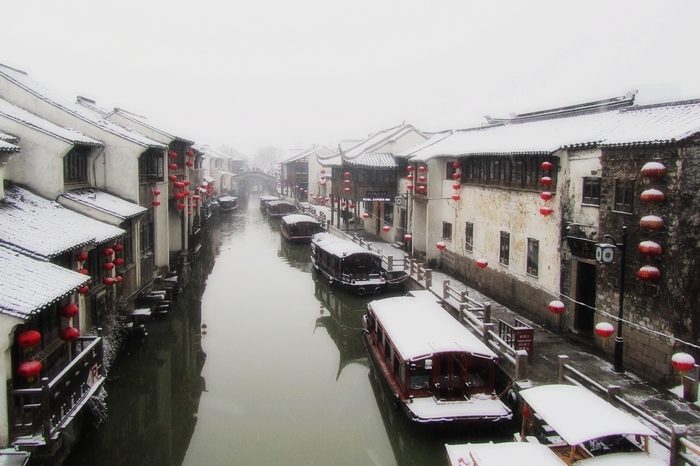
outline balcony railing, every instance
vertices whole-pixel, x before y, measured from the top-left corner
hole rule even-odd
[[[47,445],[58,438],[61,429],[68,425],[84,406],[89,399],[100,389],[105,379],[103,371],[103,341],[101,337],[81,337],[74,343],[76,356],[60,373],[51,379],[43,377],[40,388],[15,389],[11,381],[8,382],[8,402],[10,437],[10,444],[32,446]]]

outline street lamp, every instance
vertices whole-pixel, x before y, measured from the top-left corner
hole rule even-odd
[[[622,242],[618,244],[614,237],[606,234],[603,239],[611,239],[613,244],[606,243],[596,244],[596,260],[601,263],[606,264],[614,263],[614,250],[620,247],[620,277],[617,328],[617,335],[615,339],[613,372],[622,373],[623,348],[624,350],[622,331],[624,296],[625,274],[626,244],[627,234],[627,226],[622,226]]]

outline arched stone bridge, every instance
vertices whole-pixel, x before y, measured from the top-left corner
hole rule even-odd
[[[254,169],[234,173],[219,171],[215,172],[220,180],[219,185],[223,187],[237,192],[239,195],[248,192],[275,192],[277,181],[275,176],[267,172]]]

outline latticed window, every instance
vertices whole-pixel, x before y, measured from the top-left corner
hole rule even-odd
[[[142,220],[140,224],[140,255],[142,258],[152,253],[154,247],[153,222],[144,220]]]
[[[468,251],[472,251],[473,249],[473,223],[469,222],[466,222],[465,231],[465,250]]]
[[[594,205],[599,206],[600,204],[601,182],[601,178],[597,177],[584,177],[583,182],[583,204]]]
[[[143,153],[142,153],[139,159],[139,178],[141,183],[154,182],[163,181],[164,175],[164,156],[162,152],[156,150],[150,149]]]
[[[89,155],[91,148],[88,146],[74,146],[64,158],[64,184],[69,185],[88,185],[88,175]]]
[[[452,239],[452,224],[448,222],[443,222],[443,228],[442,237],[445,239]]]
[[[510,234],[502,231],[500,234],[500,245],[499,260],[501,264],[505,265],[509,265],[509,250]]]
[[[633,212],[634,184],[636,180],[625,180],[617,179],[615,182],[615,192],[614,211],[620,212],[631,213]]]
[[[527,273],[534,276],[538,276],[539,249],[539,241],[528,237],[527,252]]]

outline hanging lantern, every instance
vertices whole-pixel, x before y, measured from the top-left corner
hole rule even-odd
[[[548,191],[545,191],[541,193],[540,194],[541,199],[545,200],[546,201],[551,200],[553,196],[553,193]]]
[[[75,259],[79,262],[85,262],[88,258],[88,254],[84,252],[83,252],[76,254]]]
[[[386,225],[385,224],[382,228],[383,231],[385,232],[389,232],[391,228],[390,226]]]
[[[662,253],[662,247],[657,243],[653,241],[642,241],[638,246],[638,250],[641,255],[648,257],[659,257]]]
[[[344,192],[348,193],[350,192],[350,188],[349,187],[345,187],[344,190]]]
[[[178,154],[174,151],[170,151],[169,153],[169,157],[173,159],[177,158],[178,156]]]
[[[541,183],[545,186],[549,186],[551,185],[553,181],[551,177],[545,176],[541,178]]]
[[[77,316],[79,313],[79,308],[76,304],[72,303],[70,303],[65,305],[60,308],[60,315],[63,317],[67,318],[71,318]]]
[[[187,196],[182,192],[177,192],[179,193],[175,193],[173,196],[174,199],[179,200],[180,200]]]
[[[418,177],[418,182],[423,183],[425,183],[427,179],[425,176],[422,175]]]
[[[417,187],[417,189],[420,193],[424,193],[426,191],[426,187],[423,185],[421,185]]]
[[[412,184],[408,184],[406,187],[408,191],[412,191],[413,190],[413,186]]]
[[[119,276],[116,276],[115,280],[117,284],[121,284],[123,281],[123,277],[118,275]]]
[[[206,181],[203,181],[200,186],[203,188],[207,188],[208,184]]]
[[[184,182],[180,181],[176,181],[173,185],[174,187],[180,189],[184,188],[185,185]]]
[[[637,278],[641,281],[649,283],[652,282],[656,282],[660,277],[660,271],[657,267],[646,265],[638,270],[637,274]]]
[[[89,273],[87,269],[81,268],[82,269],[78,269],[77,272],[84,275],[88,275]]]
[[[178,179],[176,175],[169,175],[168,177],[169,181],[174,182],[178,180],[176,179]]]
[[[83,295],[87,293],[90,289],[89,286],[85,285],[78,289],[78,293]]]
[[[321,169],[320,172],[321,174],[325,174],[326,173],[325,169]]]
[[[365,211],[362,215],[362,216],[364,219],[368,219],[370,215],[366,212]]]
[[[459,162],[453,162],[452,166],[454,167],[452,168],[459,169],[460,165]]]
[[[102,281],[103,284],[107,286],[109,286],[113,285],[115,281],[114,280],[112,277],[105,277]]]
[[[599,322],[595,327],[595,333],[604,339],[604,342],[608,338],[614,333],[614,329],[613,325],[607,322]]]
[[[552,208],[547,206],[544,206],[540,208],[540,213],[545,216],[548,216],[552,214],[553,213],[553,209]]]
[[[682,375],[690,370],[694,369],[695,365],[695,360],[692,355],[686,353],[680,352],[681,353],[676,353],[672,356],[671,361],[672,366],[677,370],[681,372]]]
[[[345,179],[344,182],[345,185],[350,185],[350,183],[351,183],[349,179]]]
[[[643,202],[648,203],[657,204],[662,202],[666,199],[664,193],[656,189],[650,189],[643,191],[640,197]]]
[[[488,266],[488,262],[487,260],[482,258],[482,259],[477,260],[476,264],[477,266],[478,267],[482,269],[487,267]]]
[[[561,314],[565,311],[565,307],[564,303],[558,300],[554,300],[549,303],[549,310],[554,314]]]
[[[426,171],[426,167],[422,165],[419,168],[418,166],[418,171],[422,173]]]
[[[113,255],[114,254],[114,250],[110,248],[106,248],[103,250],[103,254],[105,257],[109,257]]]
[[[325,202],[330,202],[330,198],[328,197],[326,197],[325,200]]]
[[[436,247],[441,251],[445,249],[447,244],[441,241],[437,243],[436,242]]]
[[[522,412],[522,416],[527,419],[533,418],[532,417],[532,413],[530,409],[529,405],[525,404],[525,405]]]
[[[114,270],[115,264],[111,262],[106,262],[108,263],[103,264],[103,268],[108,271]]]
[[[459,173],[454,173],[452,176],[453,179],[455,180],[459,180],[461,178],[461,174]]]
[[[178,203],[180,204],[176,204],[178,205],[176,206],[178,210],[182,210],[181,211],[185,209],[185,204],[181,203]]]
[[[658,162],[648,162],[642,167],[641,172],[644,176],[652,178],[662,177],[666,175],[666,167],[662,163]]]
[[[326,186],[326,182],[324,181],[323,180],[320,184],[322,185],[320,186]]]
[[[67,327],[59,331],[59,336],[61,340],[68,342],[72,342],[78,339],[80,333],[76,328],[72,327]]]
[[[187,160],[185,163],[186,166],[188,167],[192,167],[194,164],[194,162],[190,160]]]
[[[408,172],[412,172],[414,169],[415,168],[411,165],[409,165],[408,167],[407,165],[407,170]]]
[[[409,173],[406,178],[407,178],[408,181],[412,181],[414,179],[414,175],[411,173]]]
[[[37,361],[29,361],[21,364],[18,369],[18,375],[23,378],[32,379],[37,376],[41,372],[42,368],[42,364]]]
[[[176,170],[178,169],[178,165],[174,163],[173,163],[169,165],[169,169],[172,170]]]
[[[664,222],[662,218],[654,215],[648,215],[650,216],[645,216],[640,219],[640,228],[647,230],[661,230],[664,226]]]
[[[156,189],[154,190],[153,191],[153,195],[156,196],[160,195],[161,193],[161,191]]]
[[[188,150],[186,153],[187,156],[190,157],[194,157],[195,155],[193,151],[192,150]]]
[[[345,172],[344,175],[345,178],[349,178],[350,176],[350,172]]]
[[[350,210],[351,209],[354,209],[355,206],[351,201],[348,206]]]
[[[458,194],[456,194],[452,196],[452,199],[455,201],[459,201],[460,199],[460,195]]]
[[[548,161],[544,161],[541,165],[542,169],[545,171],[549,171],[553,168],[553,164],[552,163]]]
[[[29,330],[18,335],[17,340],[18,345],[23,348],[32,348],[40,343],[41,343],[41,335],[38,331],[34,330]]]
[[[156,207],[161,205],[161,201],[155,200],[156,201],[152,201],[152,205]]]
[[[124,264],[124,259],[120,258],[116,258],[113,262],[115,266],[120,266]]]
[[[405,242],[410,242],[412,239],[412,235],[408,233],[406,234],[405,234],[403,238]]]

